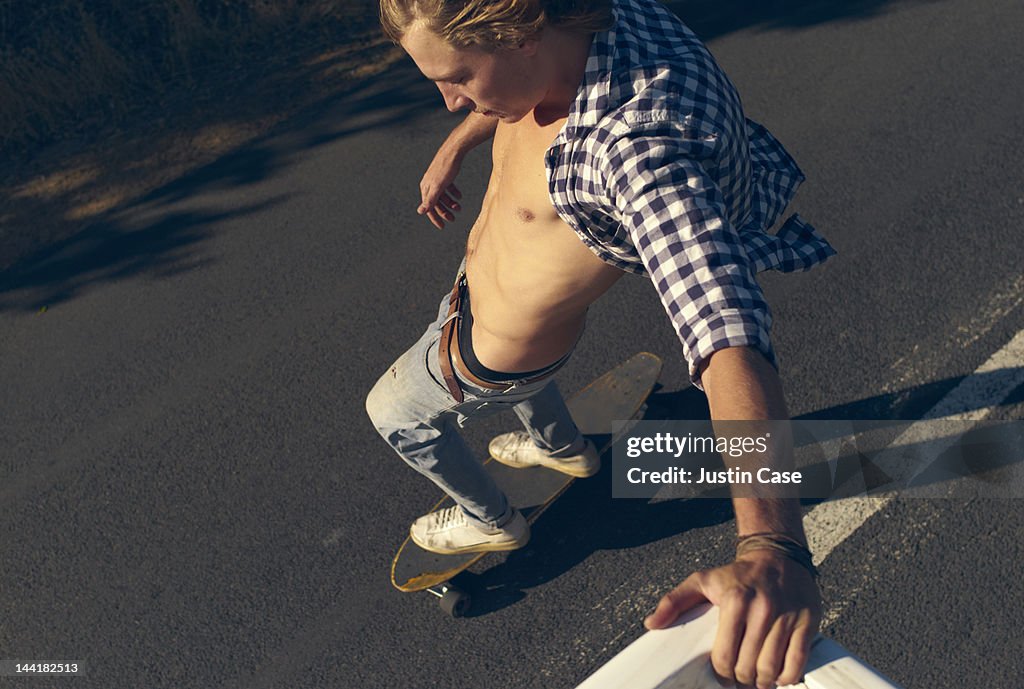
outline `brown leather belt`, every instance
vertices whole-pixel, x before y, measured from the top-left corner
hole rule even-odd
[[[448,389],[458,403],[464,402],[464,395],[454,371],[456,366],[461,376],[478,387],[491,390],[506,390],[511,384],[502,384],[481,379],[468,370],[462,358],[459,348],[459,324],[463,302],[463,291],[466,287],[465,273],[460,271],[449,298],[449,307],[446,320],[442,327],[438,350],[440,369]],[[551,376],[558,367],[553,368],[535,376],[516,383],[525,384],[539,381]]]

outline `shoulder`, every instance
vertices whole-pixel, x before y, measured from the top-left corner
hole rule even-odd
[[[598,112],[592,112],[592,121],[609,133],[622,134],[658,123],[670,124],[688,131],[708,133],[725,128],[735,119],[742,119],[742,110],[736,90],[702,42],[674,15],[654,0],[617,0],[615,5],[617,22],[604,48],[607,52],[603,88],[606,98],[591,98],[587,100]]]

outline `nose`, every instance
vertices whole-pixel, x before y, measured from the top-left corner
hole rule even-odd
[[[451,85],[437,83],[438,87],[450,112],[455,112],[465,108],[474,109],[474,105],[472,101],[463,95],[459,94],[455,88]]]

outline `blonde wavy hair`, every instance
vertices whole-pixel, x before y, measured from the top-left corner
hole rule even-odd
[[[612,0],[380,0],[380,15],[383,31],[393,41],[397,44],[414,21],[424,21],[427,28],[456,48],[475,47],[487,50],[514,47],[535,36],[546,26],[555,26],[563,30],[582,33],[589,33],[608,29],[613,25]]]

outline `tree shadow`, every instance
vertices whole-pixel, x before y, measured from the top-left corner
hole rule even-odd
[[[213,225],[224,220],[256,215],[288,200],[286,195],[230,211],[191,211],[171,213],[141,227],[131,228],[115,223],[99,223],[82,232],[36,253],[31,260],[18,264],[0,277],[0,313],[16,310],[31,313],[63,303],[83,294],[92,286],[146,275],[156,278],[164,278],[206,267],[214,263],[216,259],[201,256],[202,246],[211,238]]]
[[[202,194],[244,189],[273,178],[298,161],[303,152],[374,129],[409,123],[415,118],[444,106],[438,93],[407,60],[380,76],[352,83],[345,91],[324,99],[257,139],[136,199],[119,204],[84,221],[69,218],[72,209],[80,205],[79,188],[37,195],[13,192],[0,199],[0,223],[57,239],[33,238],[22,242],[30,247],[18,246],[17,238],[4,240],[12,243],[0,248],[0,296],[46,285],[48,291],[71,298],[84,283],[101,281],[110,264],[132,255],[132,267],[140,273],[148,268],[159,270],[163,262],[180,260],[182,251],[199,240],[193,230],[201,223],[253,213],[258,209],[244,207],[208,215],[177,211],[173,206]],[[109,250],[79,250],[85,246],[94,247],[99,238],[113,238],[121,234],[132,236],[131,247],[116,258]],[[128,230],[123,217],[139,210],[166,215],[144,232]],[[54,257],[60,255],[60,269],[53,270]],[[180,241],[167,242],[168,235],[175,235]],[[152,244],[145,245],[145,237],[152,238]],[[12,308],[9,299],[3,310]],[[131,273],[117,272],[119,278]]]
[[[437,89],[424,79],[409,61],[405,60],[382,76],[355,84],[343,93],[324,100],[288,122],[286,127],[277,129],[241,150],[226,156],[154,191],[127,206],[132,208],[144,205],[172,204],[201,192],[240,188],[264,181],[284,170],[301,153],[368,131],[407,123],[422,115],[444,107]],[[280,145],[281,139],[288,139],[285,146]]]
[[[288,201],[286,194],[261,203],[227,210],[205,212],[175,209],[175,205],[204,193],[236,190],[263,182],[282,172],[305,151],[375,128],[404,123],[429,110],[440,98],[433,86],[407,64],[393,69],[390,78],[364,81],[345,93],[289,122],[287,129],[274,131],[242,148],[102,216],[64,239],[41,247],[0,273],[0,313],[15,310],[33,312],[43,305],[53,305],[74,298],[89,286],[143,274],[182,272],[209,265],[212,261],[190,258],[210,236],[214,222],[254,215]],[[138,210],[159,217],[141,229],[132,228],[123,216]],[[34,212],[43,212],[39,200],[23,199],[21,208],[13,215],[31,217]]]
[[[576,482],[547,510],[533,530],[530,544],[524,549],[510,553],[504,560],[482,571],[478,570],[460,577],[457,582],[475,597],[471,616],[482,616],[514,604],[527,596],[529,590],[559,577],[602,550],[628,550],[678,536],[688,531],[730,522],[734,517],[727,487],[695,499],[644,500],[640,499],[613,499],[610,451],[605,453],[605,467],[594,477]],[[906,422],[919,419],[908,415],[909,410],[934,406],[936,394],[944,395],[963,379],[951,378],[818,411],[798,417],[793,420],[898,419],[894,416],[876,416],[872,413],[888,408]],[[708,420],[710,416],[704,395],[693,387],[676,391],[652,393],[644,421],[683,419]],[[1019,380],[1021,368],[978,374],[997,387],[1009,380]],[[949,480],[948,474],[926,472],[912,483],[917,486]],[[999,406],[1011,406],[1024,400],[1024,386],[1018,386]],[[801,500],[805,506],[824,502],[821,498]],[[977,471],[987,471],[999,467],[984,466]],[[860,416],[863,411],[871,411],[872,415]],[[719,553],[709,552],[709,560]],[[814,465],[811,470],[826,468]]]
[[[0,266],[11,265],[0,274],[0,297],[31,288],[57,297],[30,298],[31,304],[72,298],[84,285],[164,268],[165,264],[200,266],[202,261],[188,263],[183,254],[189,246],[198,244],[206,234],[196,229],[212,218],[251,213],[253,209],[241,208],[203,218],[190,213],[172,213],[144,232],[131,232],[121,227],[118,215],[126,210],[167,207],[204,192],[243,188],[277,176],[298,158],[298,154],[358,134],[399,124],[444,107],[435,88],[420,75],[407,58],[380,75],[353,81],[343,90],[314,102],[301,113],[252,142],[133,201],[123,203],[86,221],[68,220],[66,210],[76,205],[75,189],[44,197],[9,196],[0,200],[0,222],[24,227],[26,236],[41,217],[55,224],[44,233],[56,240],[26,240],[33,248],[9,247],[0,252]],[[830,22],[859,20],[876,16],[891,7],[938,0],[854,0],[842,3],[790,0],[695,1],[667,3],[706,40],[747,29],[801,28]],[[348,54],[290,67],[286,80],[301,90],[352,57]],[[274,100],[249,99],[243,113],[211,107],[211,119],[187,123],[197,129],[240,115],[254,119],[270,114],[275,106]],[[130,233],[132,246],[118,253],[112,242],[103,248],[103,239]],[[5,310],[15,308],[10,297],[0,307]],[[234,90],[230,88],[221,100],[230,103]],[[23,258],[8,261],[4,255],[10,253]],[[370,51],[367,60],[380,55]]]

